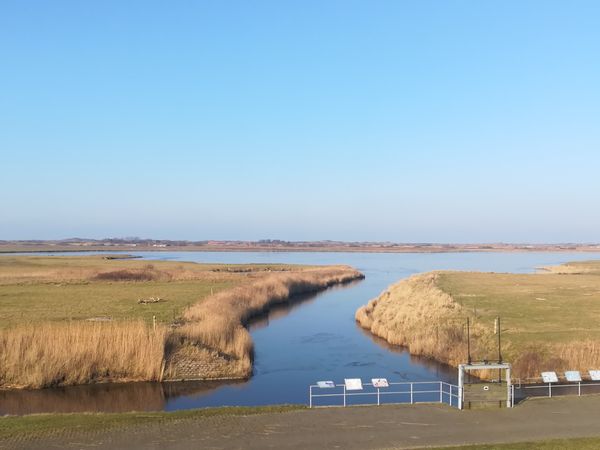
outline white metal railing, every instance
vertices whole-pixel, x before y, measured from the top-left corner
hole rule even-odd
[[[309,386],[309,408],[339,406],[346,407],[351,399],[356,397],[363,398],[373,397],[373,402],[361,402],[356,404],[361,405],[402,404],[429,403],[444,403],[458,407],[459,389],[456,385],[440,381],[430,382],[390,382],[388,387],[376,387],[369,383],[362,383],[363,391],[348,391],[345,384],[336,384],[332,387],[323,388],[316,385]],[[324,404],[316,405],[315,400],[320,398],[329,399],[339,399],[342,404]],[[342,392],[327,392],[341,388]],[[314,393],[313,390],[322,391],[326,393]]]
[[[600,387],[600,383],[600,382],[591,382],[581,381],[575,382],[528,384],[522,384],[520,379],[517,384],[513,385],[513,400],[515,395],[515,390],[523,393],[527,392],[532,393],[532,396],[544,396],[552,397],[556,395],[575,395],[580,396],[582,395],[582,391],[589,387]],[[571,391],[577,391],[572,393],[565,392],[566,388],[570,388]],[[600,393],[600,388],[595,390]],[[523,397],[527,397],[527,395],[523,395]],[[534,394],[539,393],[538,395]]]

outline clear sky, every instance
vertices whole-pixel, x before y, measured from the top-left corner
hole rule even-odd
[[[600,1],[327,1],[50,1],[2,0],[0,12],[0,239],[129,236],[182,239],[388,240],[406,242],[599,242],[600,232]]]

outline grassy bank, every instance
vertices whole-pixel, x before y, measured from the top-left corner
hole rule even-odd
[[[537,377],[542,370],[579,370],[583,372],[600,367],[600,331],[597,326],[600,315],[600,262],[586,262],[567,264],[540,274],[510,274],[459,272],[441,272],[418,275],[393,285],[379,297],[357,311],[356,319],[362,326],[391,343],[406,346],[411,353],[431,357],[454,366],[466,360],[466,344],[465,321],[468,316],[472,324],[472,356],[479,360],[497,358],[496,337],[494,333],[494,321],[497,316],[502,317],[503,355],[505,360],[512,361],[516,376],[522,378]]]
[[[600,448],[600,438],[594,437],[588,438],[560,439],[540,441],[535,441],[516,443],[494,444],[484,444],[457,446],[435,447],[435,450],[450,450],[454,449],[469,450],[558,450],[595,450]]]
[[[0,256],[0,387],[40,387],[101,381],[156,380],[171,376],[175,378],[224,378],[248,376],[251,371],[252,344],[248,333],[243,326],[248,318],[299,292],[317,290],[359,275],[356,271],[345,267],[321,268],[302,266],[255,264],[251,265],[222,265],[138,260],[104,255],[68,257],[46,256]]]
[[[17,417],[0,417],[0,441],[17,437],[21,439],[33,439],[59,435],[64,432],[73,433],[85,433],[101,431],[107,431],[139,425],[154,425],[192,420],[204,417],[223,416],[232,416],[277,413],[292,411],[307,408],[301,405],[275,405],[277,406],[254,407],[225,407],[167,412],[126,413],[110,414],[95,413],[83,414],[39,414]]]

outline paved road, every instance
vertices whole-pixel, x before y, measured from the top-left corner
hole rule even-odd
[[[406,448],[455,444],[514,442],[540,439],[600,436],[600,396],[529,400],[513,409],[466,411],[459,411],[446,406],[430,405],[337,408],[293,411],[284,413],[241,416],[228,416],[208,417],[149,425],[138,425],[110,431],[102,431],[91,434],[65,434],[40,440],[3,442],[0,447],[40,449],[58,448],[87,449],[181,449],[361,449]]]

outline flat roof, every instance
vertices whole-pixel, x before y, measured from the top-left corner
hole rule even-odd
[[[459,367],[465,370],[486,369],[506,369],[511,368],[511,364],[507,363],[472,363],[470,364],[460,364]]]

